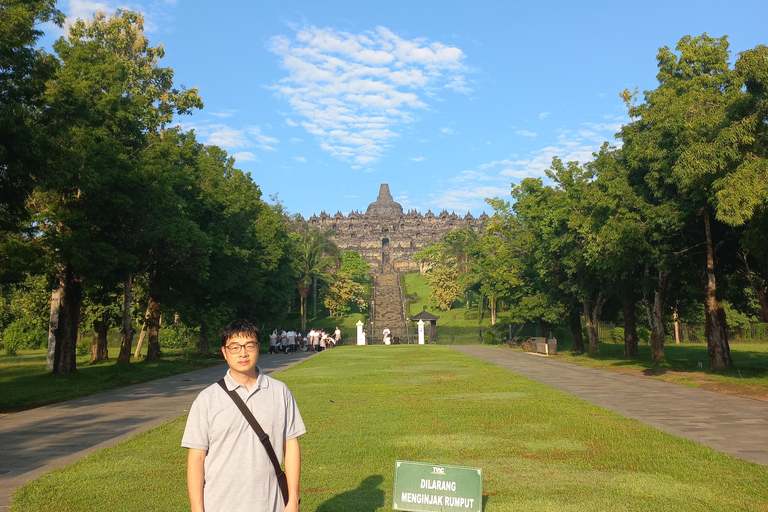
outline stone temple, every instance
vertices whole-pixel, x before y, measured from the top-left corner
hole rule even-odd
[[[443,235],[459,228],[468,226],[478,230],[488,216],[484,213],[476,219],[469,212],[463,217],[443,210],[438,216],[429,211],[424,215],[414,210],[404,212],[403,207],[393,200],[388,184],[382,184],[376,201],[370,204],[365,213],[354,211],[345,216],[338,212],[332,216],[324,212],[319,215],[313,215],[308,221],[311,227],[317,227],[323,231],[331,230],[335,231],[335,241],[340,250],[354,250],[370,263],[374,274],[391,273],[402,273],[419,269],[413,257],[418,250],[442,240]]]
[[[484,213],[477,219],[469,213],[462,217],[444,210],[437,216],[430,211],[423,215],[415,210],[405,213],[402,206],[393,200],[388,184],[381,184],[377,200],[370,204],[365,213],[355,211],[346,216],[339,212],[332,216],[322,212],[319,216],[313,215],[308,221],[309,225],[324,231],[332,230],[335,234],[334,239],[339,249],[356,251],[371,264],[372,281],[369,311],[368,339],[370,343],[381,343],[381,332],[385,326],[389,328],[395,341],[405,343],[413,339],[407,315],[405,298],[399,274],[418,269],[418,264],[412,259],[416,252],[434,243],[442,241],[442,236],[461,227],[471,227],[478,231],[488,216]]]

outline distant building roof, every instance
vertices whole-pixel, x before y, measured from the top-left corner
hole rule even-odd
[[[401,205],[394,201],[389,190],[388,184],[381,184],[379,194],[376,201],[368,206],[366,213],[372,217],[397,218],[403,214],[403,209]]]
[[[411,319],[409,320],[417,322],[420,320],[426,321],[437,321],[440,317],[433,315],[425,310],[409,318]]]

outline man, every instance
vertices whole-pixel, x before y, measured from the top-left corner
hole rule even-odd
[[[333,344],[334,348],[336,346],[340,343],[341,339],[341,332],[338,326],[335,327]]]
[[[270,335],[270,345],[269,354],[273,354],[277,353],[277,340],[278,336],[277,333],[277,329],[274,329]]]
[[[298,437],[307,432],[293,397],[286,385],[263,374],[257,365],[260,341],[259,330],[246,320],[237,320],[226,326],[222,334],[222,353],[229,367],[224,379],[227,390],[233,390],[240,396],[270,439],[278,460],[284,462],[290,501],[285,505],[274,469],[266,450],[236,404],[218,384],[213,384],[201,392],[192,405],[181,444],[188,449],[187,480],[192,512],[297,512],[301,461]]]
[[[390,345],[391,341],[391,332],[388,327],[388,326],[385,325],[385,327],[383,331],[383,341],[385,345]]]

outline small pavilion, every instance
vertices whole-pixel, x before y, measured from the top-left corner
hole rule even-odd
[[[428,342],[432,343],[436,342],[436,322],[440,317],[434,315],[426,311],[426,305],[423,311],[407,319],[412,322],[417,322],[421,320],[430,325]]]

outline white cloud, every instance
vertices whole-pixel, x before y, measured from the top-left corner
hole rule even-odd
[[[216,145],[228,150],[255,147],[265,151],[276,151],[275,145],[279,143],[278,139],[264,135],[259,126],[247,126],[242,129],[236,129],[224,124],[204,124],[202,125],[193,127],[200,136],[207,137],[207,144]],[[190,129],[190,125],[186,125],[186,129]]]
[[[429,106],[426,101],[437,90],[447,88],[460,92],[470,92],[465,78],[464,55],[461,49],[422,39],[405,40],[385,27],[357,34],[310,26],[298,30],[294,38],[275,36],[270,40],[269,50],[278,56],[288,75],[273,86],[275,94],[286,99],[294,113],[302,119],[299,124],[319,141],[320,147],[335,157],[356,165],[368,165],[377,162],[400,134],[402,125],[415,122],[417,118],[416,112]],[[286,124],[292,126],[293,120],[287,119]]]
[[[286,117],[285,122],[288,126],[293,127],[299,126],[298,123],[297,123],[293,121],[289,118],[287,118]]]
[[[236,130],[224,125],[213,125],[210,127],[214,130],[208,137],[208,143],[219,146],[227,149],[244,148],[252,146],[250,142],[242,130]]]
[[[538,116],[539,119],[543,119],[550,115],[550,112],[541,112]]]
[[[519,130],[515,133],[524,137],[536,137],[537,135],[537,133],[526,130]]]
[[[303,157],[294,157],[294,161],[295,160],[301,163],[305,163],[308,161]]]
[[[242,161],[240,162],[249,161],[256,161],[256,162],[260,161],[253,153],[249,152],[239,152],[232,155],[231,156],[237,161]]]
[[[430,203],[438,211],[445,209],[450,211],[463,212],[482,209],[485,202],[485,198],[500,197],[498,196],[508,195],[510,191],[509,187],[497,186],[480,186],[472,188],[471,187],[457,188],[452,190],[442,191],[438,194],[433,195]]]
[[[609,131],[615,134],[615,133],[619,132],[624,123],[618,122],[614,123],[584,123],[595,131]]]
[[[424,157],[414,157],[410,159],[415,162],[421,162],[427,159]]]
[[[446,134],[455,134],[454,129],[448,127],[444,127],[442,128],[441,129],[441,133]]]
[[[232,110],[228,110],[230,111],[216,112],[210,112],[207,114],[220,118],[228,118],[233,116],[236,111]]]

